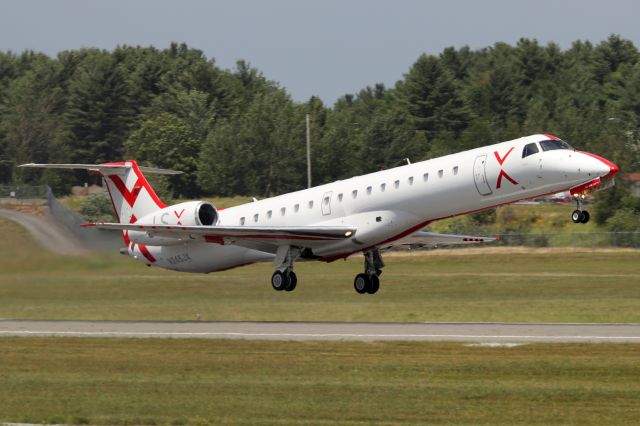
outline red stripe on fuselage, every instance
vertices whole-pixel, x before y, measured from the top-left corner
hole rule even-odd
[[[356,250],[351,252],[346,252],[336,255],[319,259],[328,263],[341,259],[345,259],[356,253],[362,252],[379,247],[402,238],[424,227],[433,222],[450,218],[479,212],[488,210],[502,206],[512,204],[519,201],[527,200],[554,194],[563,191],[554,191],[537,195],[516,200],[485,207],[460,213],[441,217],[422,222],[395,236],[378,243],[369,246],[365,248]]]
[[[282,239],[305,240],[313,240],[330,241],[341,240],[341,237],[326,237],[298,236],[280,235],[276,234],[270,235],[249,234],[245,235],[227,235],[205,236],[205,240],[207,238],[214,240],[217,238],[239,238],[246,239],[244,238],[259,239]]]

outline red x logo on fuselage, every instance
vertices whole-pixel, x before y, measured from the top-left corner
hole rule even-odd
[[[505,178],[514,185],[516,185],[519,183],[512,178],[501,168],[498,176],[496,185],[496,189],[500,189],[501,187],[503,177]],[[494,154],[500,166],[502,166],[506,159],[509,155],[514,149],[514,147],[511,147],[508,152],[503,156],[505,157],[500,157],[498,151],[494,151]]]

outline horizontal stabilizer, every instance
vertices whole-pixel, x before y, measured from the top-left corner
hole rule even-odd
[[[132,167],[131,163],[125,162],[120,163],[87,164],[43,164],[31,163],[19,165],[18,167],[31,168],[69,169],[82,169],[95,172],[99,172],[103,174],[113,171],[126,170]],[[156,174],[173,175],[181,174],[184,172],[172,170],[152,167],[138,166],[140,171],[144,173]]]

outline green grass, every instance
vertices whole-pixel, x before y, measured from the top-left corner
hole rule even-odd
[[[540,344],[506,348],[469,347],[461,344],[412,343],[284,342],[213,340],[140,340],[53,338],[1,338],[0,343],[0,421],[29,422],[112,424],[369,424],[636,424],[640,414],[640,345],[618,345]]]
[[[495,250],[488,247],[474,251],[438,251],[386,257],[387,266],[383,272],[381,290],[374,296],[356,294],[352,286],[353,277],[363,268],[361,257],[329,264],[317,262],[296,264],[299,286],[293,293],[274,292],[270,286],[271,264],[260,264],[207,275],[179,273],[146,267],[124,256],[61,257],[40,249],[21,228],[10,222],[0,220],[0,234],[4,236],[0,249],[0,318],[61,319],[85,319],[192,320],[199,315],[202,320],[440,321],[569,322],[640,322],[640,251],[604,250],[574,252],[570,250],[517,251],[510,248]]]
[[[546,233],[555,235],[548,244],[552,246],[563,246],[570,245],[570,235],[576,233],[585,233],[602,232],[606,229],[599,228],[593,219],[586,224],[574,224],[570,219],[571,212],[576,208],[572,205],[550,204],[540,204],[536,205],[526,204],[513,204],[496,208],[495,222],[491,223],[481,224],[474,222],[472,215],[466,215],[442,220],[429,225],[429,229],[435,232],[461,232],[488,235],[516,233]],[[584,206],[588,210],[593,210],[592,206]]]

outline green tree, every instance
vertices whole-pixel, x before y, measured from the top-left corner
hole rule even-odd
[[[197,160],[200,149],[200,145],[193,132],[192,128],[183,120],[171,114],[163,113],[154,119],[144,122],[140,129],[136,130],[126,142],[125,146],[128,155],[140,162],[159,167],[182,171],[181,175],[172,176],[168,178],[173,196],[188,197],[193,197],[201,194],[201,190],[196,180]]]
[[[68,83],[68,99],[62,119],[61,130],[58,135],[58,152],[65,158],[65,162],[107,162],[122,158],[124,152],[123,144],[130,132],[133,120],[127,97],[127,89],[122,75],[115,60],[107,51],[90,50],[77,66]]]
[[[31,57],[31,68],[13,80],[7,92],[6,100],[0,105],[2,117],[1,125],[5,143],[4,147],[5,161],[9,160],[12,165],[28,162],[48,162],[51,148],[50,144],[57,127],[61,105],[63,100],[61,90],[57,85],[58,81],[58,65],[43,55]],[[20,180],[37,180],[42,175],[41,171],[33,170],[20,170]]]
[[[266,94],[256,96],[244,113],[220,122],[210,134],[203,148],[199,164],[199,182],[207,192],[221,195],[244,194],[252,194],[268,196],[305,187],[304,110],[293,103],[284,91],[277,90]]]
[[[111,200],[107,193],[103,192],[101,193],[91,194],[82,201],[79,212],[88,222],[117,222],[117,220]]]
[[[437,58],[432,56],[422,55],[413,65],[398,87],[399,96],[414,125],[416,130],[423,132],[428,140],[436,135],[440,131],[451,131],[457,136],[468,126],[469,112],[465,100],[461,95],[453,76],[450,71],[445,68]]]

